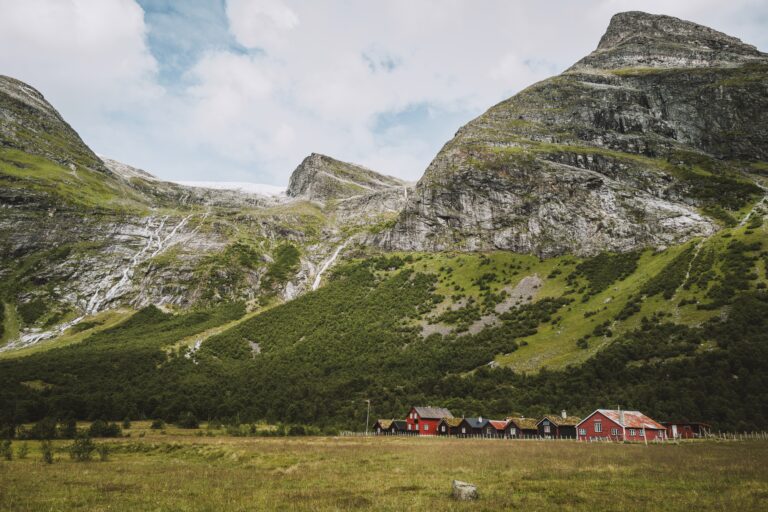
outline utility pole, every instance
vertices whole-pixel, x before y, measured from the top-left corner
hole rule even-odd
[[[369,423],[370,410],[370,406],[371,402],[370,399],[366,399],[367,404],[366,423],[365,431],[366,435],[368,435]]]

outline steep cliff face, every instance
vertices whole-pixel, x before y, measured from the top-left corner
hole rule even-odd
[[[290,177],[287,195],[291,197],[323,202],[370,194],[375,192],[403,186],[404,182],[396,178],[380,174],[361,166],[340,161],[324,155],[313,153],[302,161]]]
[[[717,227],[700,209],[738,209],[761,192],[742,172],[743,162],[768,159],[768,56],[737,40],[708,28],[669,17],[632,12],[615,15],[597,50],[559,76],[540,82],[494,107],[459,130],[430,164],[394,228],[378,235],[374,242],[391,249],[504,249],[550,256],[570,251],[585,255],[607,250],[625,251],[644,246],[665,246],[712,233]]]

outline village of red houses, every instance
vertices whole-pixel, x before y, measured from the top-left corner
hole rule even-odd
[[[480,417],[455,417],[448,409],[440,407],[412,407],[405,420],[390,420],[380,419],[372,426],[375,435],[400,435],[482,437],[520,439],[574,439],[582,441],[627,441],[644,442],[703,437],[709,433],[709,426],[703,423],[685,422],[658,422],[638,411],[598,409],[584,418],[570,416],[564,411],[560,414],[546,415],[540,418],[510,417],[503,420],[497,420]]]

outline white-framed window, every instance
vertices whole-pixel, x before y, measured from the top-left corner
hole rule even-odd
[[[645,437],[645,433],[642,429],[638,431],[639,436],[641,437]]]
[[[461,428],[462,434],[466,434],[466,428],[464,427]]]
[[[510,430],[510,435],[514,436],[515,434],[516,436],[516,428],[514,427],[513,426]]]
[[[612,428],[611,433],[611,435],[616,436],[618,436],[619,432],[618,428]]]
[[[635,430],[636,429],[629,429],[629,434],[632,438],[633,437],[636,435]]]
[[[410,423],[407,425],[407,429],[410,431],[412,427],[412,425]]]
[[[546,434],[550,433],[550,425],[545,423],[544,425],[544,429],[543,429]]]
[[[602,432],[602,424],[600,421],[596,421],[594,424],[594,430],[597,434],[598,433]]]
[[[429,426],[428,424],[424,424],[424,428],[423,429],[424,431],[428,431],[429,430]]]
[[[441,431],[444,432],[446,431],[446,428],[444,424],[442,427],[441,425]]]
[[[586,436],[587,434],[586,429],[582,428],[580,428],[579,431],[579,435],[582,436]]]

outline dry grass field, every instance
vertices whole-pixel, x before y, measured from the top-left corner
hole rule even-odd
[[[108,461],[73,462],[66,452],[69,441],[55,441],[55,462],[51,465],[42,462],[38,442],[28,441],[29,456],[0,462],[0,511],[218,511],[273,510],[514,510],[666,511],[765,510],[768,506],[768,443],[759,441],[729,442],[692,442],[662,445],[583,444],[563,441],[533,441],[340,437],[276,438],[208,436],[170,429],[164,433],[146,430],[145,435],[108,441],[111,451]],[[457,503],[450,498],[450,485],[453,478],[478,484],[481,499],[471,503]],[[14,455],[22,443],[16,440]]]

